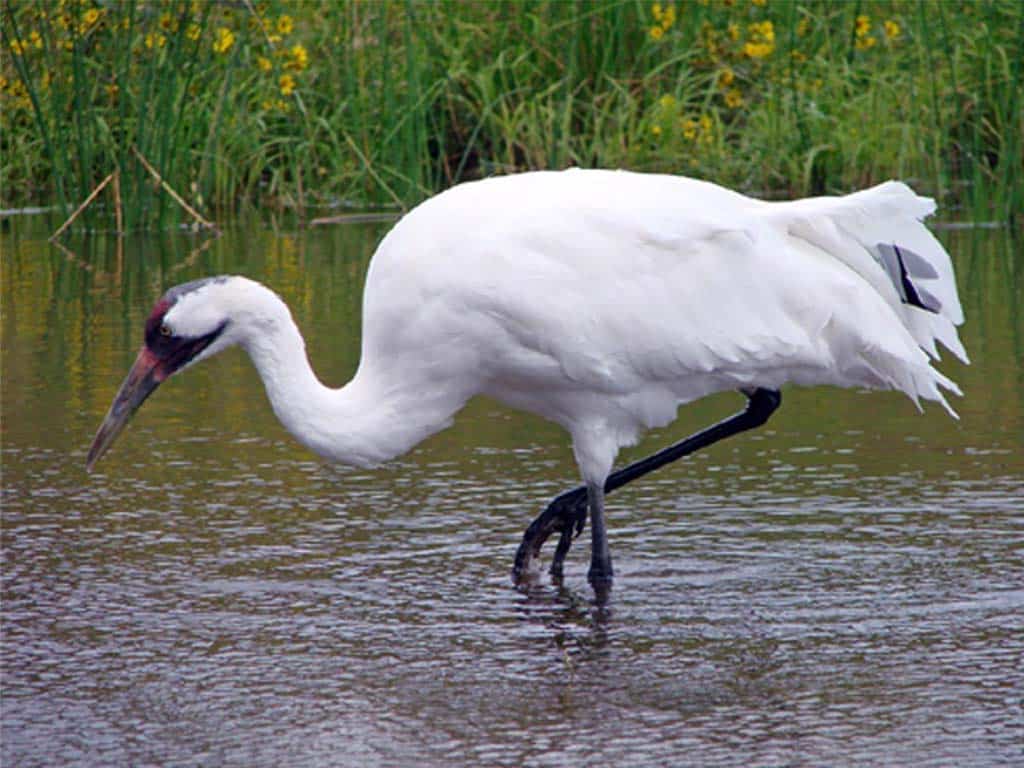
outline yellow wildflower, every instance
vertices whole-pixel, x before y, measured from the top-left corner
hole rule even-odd
[[[27,47],[27,43],[23,41],[16,39],[12,39],[10,43],[10,48],[15,56],[19,56],[23,55]]]
[[[29,38],[28,42],[36,49],[42,49],[43,43],[40,33],[36,30],[32,30],[29,34]]]
[[[97,22],[101,12],[95,8],[91,8],[82,13],[82,23],[80,28],[83,32],[87,30]]]
[[[165,12],[160,17],[159,24],[162,29],[166,31],[171,31],[175,30],[176,26],[174,19],[170,13]]]
[[[726,88],[734,82],[735,75],[732,69],[727,67],[721,71],[718,76],[718,85],[723,88]]]
[[[259,56],[256,61],[258,69],[263,72],[271,71],[272,65],[271,60],[263,56]]]
[[[756,6],[765,6],[767,0],[752,0],[752,4]]]
[[[289,66],[300,72],[307,68],[309,63],[308,54],[304,46],[299,43],[290,49],[289,53],[291,60]]]
[[[213,43],[213,49],[215,53],[224,54],[231,49],[235,40],[235,35],[228,27],[221,27],[217,29],[216,38]]]
[[[651,6],[651,11],[653,18],[657,21],[661,21],[663,15],[663,11],[661,3],[656,2]]]
[[[676,13],[674,5],[669,5],[665,10],[662,16],[661,23],[664,29],[667,30],[673,25],[676,19]]]
[[[651,128],[651,132],[654,137],[659,137],[662,133],[662,129],[660,125],[655,124]]]
[[[774,43],[775,35],[773,25],[770,20],[758,23],[753,23],[748,26],[749,40],[744,44],[743,53],[750,58],[764,58],[770,55],[774,50]]]
[[[724,100],[726,106],[731,109],[737,108],[743,105],[744,102],[741,91],[737,88],[731,88],[725,93]]]
[[[885,33],[887,39],[892,40],[900,36],[901,32],[901,27],[897,22],[890,20],[886,20],[883,25]]]
[[[279,79],[279,83],[280,91],[283,96],[288,96],[293,93],[296,85],[293,77],[289,74],[283,74]]]
[[[695,140],[698,134],[698,123],[692,119],[688,118],[681,123],[683,136],[688,140]]]
[[[149,32],[145,35],[144,42],[146,49],[160,48],[164,47],[166,40],[162,34]]]
[[[798,36],[802,37],[806,35],[809,30],[810,24],[809,18],[805,17],[800,19],[798,23],[796,31]]]
[[[877,42],[876,37],[869,35],[865,36],[858,36],[855,42],[855,47],[859,50],[866,50],[875,46]]]
[[[192,22],[188,27],[186,31],[186,35],[190,40],[195,41],[200,37],[201,31],[200,26]]]
[[[661,108],[666,110],[671,109],[676,105],[676,100],[674,96],[670,94],[666,94],[659,98],[658,102]]]
[[[657,41],[661,40],[664,34],[664,29],[659,25],[655,25],[650,28],[649,33],[651,39]]]
[[[738,41],[740,37],[740,30],[739,25],[734,23],[730,23],[727,28],[728,35],[733,42]]]
[[[294,26],[293,18],[288,15],[282,15],[277,19],[276,26],[277,32],[281,35],[287,35],[293,32]]]
[[[861,14],[856,17],[855,24],[855,30],[856,36],[861,37],[867,35],[871,28],[870,17],[867,15]]]

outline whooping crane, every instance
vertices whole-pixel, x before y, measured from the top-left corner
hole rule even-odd
[[[703,181],[665,175],[575,169],[562,172],[532,172],[465,183],[427,200],[401,219],[383,240],[372,259],[365,285],[361,358],[355,377],[339,390],[323,386],[309,365],[302,337],[285,303],[267,287],[241,276],[208,277],[169,289],[146,321],[144,344],[89,449],[87,465],[92,468],[145,398],[170,375],[237,343],[251,356],[276,415],[301,444],[330,460],[368,467],[393,459],[448,425],[470,397],[481,393],[553,421],[567,429],[584,484],[559,496],[529,525],[516,556],[514,574],[520,578],[551,533],[561,533],[551,569],[558,576],[573,537],[582,531],[589,512],[593,542],[588,577],[600,599],[606,599],[613,575],[604,517],[605,494],[675,459],[766,421],[780,403],[779,389],[786,383],[892,389],[940,403],[955,416],[939,388],[960,394],[956,385],[929,365],[938,341],[967,363],[955,326],[964,321],[949,256],[921,222],[936,206],[901,183],[890,182],[846,196],[766,203]],[[749,399],[744,411],[646,459],[613,472],[617,450],[636,441],[643,430],[671,423],[679,405],[722,390],[738,390]]]

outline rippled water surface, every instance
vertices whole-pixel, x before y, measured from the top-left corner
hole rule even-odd
[[[197,276],[237,271],[269,283],[290,302],[322,378],[339,386],[357,366],[361,284],[380,224],[304,232],[260,226],[235,229],[213,243],[175,234],[117,242],[102,235],[72,241],[66,254],[45,243],[45,222],[17,222],[2,235],[3,427],[2,761],[3,766],[104,765],[304,766],[861,765],[1007,766],[1024,764],[1024,263],[1005,232],[941,234],[955,255],[968,321],[962,332],[974,365],[945,360],[942,369],[965,388],[958,423],[933,406],[922,415],[901,395],[827,389],[786,391],[783,407],[764,429],[722,444],[608,497],[611,540],[617,578],[609,607],[597,608],[585,580],[589,539],[576,543],[561,586],[540,575],[530,589],[513,589],[508,570],[523,529],[550,498],[576,480],[567,441],[558,428],[486,401],[473,402],[453,426],[387,469],[366,471],[327,466],[294,444],[272,417],[256,374],[241,353],[229,353],[163,385],[92,475],[83,472],[85,450],[141,340],[142,321],[165,287]],[[655,449],[739,408],[742,398],[724,395],[686,408],[674,427],[649,436],[627,459]]]

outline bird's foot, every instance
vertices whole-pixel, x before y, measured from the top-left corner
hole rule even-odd
[[[613,574],[610,561],[604,567],[600,567],[593,562],[588,573],[588,580],[592,587],[595,593],[595,599],[598,605],[604,605],[608,603],[613,583]]]
[[[583,531],[587,518],[587,496],[585,487],[579,487],[558,496],[548,506],[530,525],[525,532],[516,554],[512,574],[513,580],[519,584],[529,571],[532,560],[538,556],[543,545],[554,532],[560,532],[560,537],[549,572],[558,579],[562,576],[564,559],[572,544],[573,539]]]

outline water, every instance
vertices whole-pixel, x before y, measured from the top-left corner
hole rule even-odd
[[[264,226],[238,227],[213,243],[176,233],[118,241],[103,235],[74,239],[67,254],[45,243],[45,222],[20,221],[2,235],[3,441],[2,765],[310,766],[845,765],[1010,766],[1024,763],[1024,279],[1006,232],[947,232],[969,320],[962,335],[975,364],[942,363],[966,391],[957,423],[931,405],[922,416],[902,395],[824,389],[790,391],[766,429],[726,442],[609,497],[610,538],[618,577],[609,607],[596,607],[586,582],[588,540],[574,546],[561,587],[540,576],[528,590],[514,590],[507,574],[523,529],[548,500],[576,478],[567,442],[558,428],[483,400],[472,404],[455,425],[385,470],[363,471],[328,466],[295,445],[272,417],[256,375],[241,353],[230,353],[168,382],[151,398],[92,476],[83,471],[85,450],[140,342],[142,322],[164,287],[203,275],[239,271],[271,284],[288,300],[309,340],[312,362],[329,383],[340,385],[357,366],[361,280],[382,224],[300,232]],[[738,409],[742,398],[725,395],[688,407],[673,427],[653,435],[624,458],[636,457]]]

